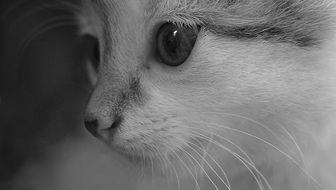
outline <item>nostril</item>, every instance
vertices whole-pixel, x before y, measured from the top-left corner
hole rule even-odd
[[[98,137],[100,136],[98,132],[98,120],[85,120],[84,125],[85,123],[85,127],[94,137]]]
[[[118,127],[120,127],[121,124],[123,120],[123,118],[119,116],[117,117],[115,117],[115,119],[112,124],[108,125],[108,124],[100,121],[91,117],[86,117],[85,122],[84,120],[85,127],[89,133],[90,132],[94,137],[105,140],[109,140],[110,137],[111,139],[116,132]]]

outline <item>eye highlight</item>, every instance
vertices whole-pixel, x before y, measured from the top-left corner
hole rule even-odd
[[[156,48],[156,52],[159,60],[166,65],[175,67],[180,65],[184,63],[189,56],[196,42],[199,31],[199,27],[183,26],[177,26],[176,24],[168,22],[162,25],[159,30],[157,35]]]

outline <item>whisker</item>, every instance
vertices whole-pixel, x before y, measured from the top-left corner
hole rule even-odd
[[[187,142],[189,143],[188,145],[189,148],[199,156],[201,156],[199,157],[203,160],[203,164],[205,163],[218,178],[223,182],[226,187],[228,187],[226,183],[224,181],[214,169],[208,161],[206,161],[206,159],[191,146],[189,144],[191,144],[191,142]],[[218,187],[210,177],[209,178],[209,179],[216,189],[216,190],[220,189]],[[203,165],[202,165],[203,167],[205,166]]]
[[[224,182],[224,181],[219,175],[213,168],[210,163],[207,164],[215,174],[221,181],[229,190],[231,189],[230,184],[228,177],[226,173],[223,169],[213,157],[207,152],[206,151],[207,156],[219,167],[224,176],[226,180],[226,182]],[[195,144],[191,142],[188,143],[196,147],[201,150],[202,150],[202,148]],[[202,158],[204,156],[203,154]],[[204,159],[205,161],[205,158]]]
[[[170,178],[170,170],[169,170],[166,158],[161,152],[157,151],[160,158],[161,158],[164,165],[163,173],[165,176],[169,176]],[[168,188],[169,188],[171,184],[170,185],[170,180],[167,180],[167,184]]]
[[[187,152],[189,151],[184,151],[185,155],[186,154],[195,161],[197,165],[199,165],[200,168],[206,176],[216,189],[216,190],[220,190],[218,188],[213,181],[204,168],[199,162],[196,158],[189,153]]]
[[[303,152],[298,144],[295,139],[293,135],[291,135],[289,131],[284,127],[282,126],[283,129],[288,135],[296,147],[300,156],[302,162],[305,168],[306,166],[306,161],[305,161]]]
[[[189,161],[193,167],[195,172],[195,174],[194,174],[197,181],[198,181],[198,174],[200,171],[200,169],[197,169],[197,167],[195,163],[194,164],[195,161],[186,155],[184,157],[184,154],[180,155],[183,156],[186,160],[190,160]],[[186,150],[181,149],[183,148],[178,148],[183,154],[185,150],[186,152]]]
[[[18,1],[14,3],[8,8],[3,12],[4,13],[0,15],[0,22],[3,20],[5,20],[11,12],[14,12],[14,10],[24,3],[28,1],[26,0],[20,0],[22,1]]]
[[[179,176],[177,171],[175,167],[171,162],[167,156],[166,154],[166,159],[168,163],[172,168],[175,174],[177,182],[178,188],[178,190],[181,190],[181,186]]]
[[[67,26],[74,26],[78,25],[77,18],[75,15],[80,13],[79,12],[81,11],[81,7],[75,4],[68,1],[61,0],[56,2],[51,3],[49,2],[45,3],[41,2],[35,7],[30,8],[29,11],[23,11],[21,10],[20,14],[16,15],[13,17],[11,17],[11,21],[7,27],[8,31],[11,31],[11,28],[22,25],[21,23],[25,23],[23,22],[27,20],[27,18],[32,18],[36,15],[34,14],[45,13],[49,13],[46,11],[64,11],[63,15],[68,15],[72,19],[74,24],[65,24],[64,27]],[[30,2],[28,1],[23,0],[15,3],[10,6],[10,7],[6,9],[4,13],[0,15],[0,22],[5,22],[11,13],[15,13],[15,9],[23,8],[24,4]],[[57,13],[60,14],[62,13]],[[34,35],[37,36],[39,35]]]
[[[217,134],[215,134],[211,133],[212,136],[215,136],[231,144],[239,150],[246,158],[249,162],[250,163],[255,167],[255,165],[253,161],[247,153],[246,151],[245,151],[239,146],[227,138],[225,138]],[[208,131],[202,129],[198,129],[201,130],[202,132],[209,133]],[[194,132],[197,133],[195,134],[202,135],[201,133]],[[258,179],[261,180],[259,175],[256,177],[260,178]]]
[[[199,138],[204,139],[223,149],[228,152],[240,161],[249,171],[253,177],[256,181],[258,185],[261,190],[264,189],[261,181],[260,180],[254,173],[251,169],[251,168],[255,170],[265,181],[266,184],[269,184],[267,180],[256,167],[253,163],[251,163],[241,156],[230,149],[226,147],[218,142],[206,136],[204,136],[201,134],[199,134],[195,133],[194,135]]]
[[[202,147],[203,150],[203,148],[203,144],[196,140],[196,139],[192,139],[196,141],[196,143],[197,143],[201,144],[198,146]],[[203,155],[201,156],[204,156],[206,151],[206,149],[204,150],[203,151]],[[201,164],[202,165],[204,165],[205,164],[203,160]],[[193,166],[196,167],[196,166],[197,165]],[[209,144],[209,143],[208,142],[208,144]],[[196,170],[197,172],[197,169]]]
[[[169,158],[163,154],[161,154],[161,156],[163,160],[163,162],[165,166],[164,172],[165,176],[168,176],[169,178],[170,179],[166,180],[168,188],[169,189],[171,189],[172,184],[171,183],[171,177],[172,179],[171,173],[171,169],[169,169],[168,164],[168,160]]]
[[[206,113],[216,114],[220,114],[221,116],[224,115],[235,117],[241,119],[243,119],[257,125],[258,126],[264,129],[269,132],[272,136],[279,140],[279,141],[283,146],[284,144],[281,138],[271,129],[265,125],[260,122],[257,121],[248,117],[242,115],[230,113],[219,113],[211,111]]]
[[[82,11],[82,6],[78,5],[79,4],[72,3],[69,1],[63,0],[58,3],[60,3],[66,8],[68,8],[72,10],[72,11],[75,10],[79,12]]]
[[[228,142],[238,149],[246,158],[246,159],[250,161],[250,163],[253,163],[254,164],[252,160],[248,154],[239,146],[227,138],[225,138],[217,134],[211,133],[211,135],[213,135],[223,140]],[[201,131],[206,133],[210,133],[211,132],[204,130],[206,129],[199,129],[197,130],[201,130]]]
[[[223,126],[221,126],[217,124],[212,124],[210,125],[215,125],[216,129],[226,129],[242,134],[246,135],[255,139],[264,143],[272,148],[273,148],[282,154],[290,160],[295,164],[299,166],[299,164],[295,159],[285,152],[276,146],[264,139],[255,135],[249,133],[241,130],[229,127]],[[209,126],[209,123],[205,123],[208,124]]]
[[[213,157],[213,155],[212,157],[209,153],[208,155],[215,163],[220,169],[224,176],[226,180],[230,190],[231,188],[231,186],[230,181],[227,174],[223,168],[221,166]],[[209,142],[209,144],[212,144],[212,142]],[[251,163],[253,164],[252,160]],[[210,138],[213,139],[213,138],[214,137]],[[201,135],[200,133],[199,135]],[[197,132],[196,133],[197,135]]]
[[[153,190],[154,188],[154,167],[153,160],[151,156],[149,156],[151,165],[151,184]]]
[[[266,140],[263,139],[247,132],[245,132],[241,130],[228,127],[224,126],[221,126],[217,124],[213,123],[212,126],[213,124],[216,128],[217,129],[226,129],[237,132],[238,133],[246,135],[264,143],[272,148],[273,148],[283,155],[287,158],[294,164],[308,177],[312,179],[315,183],[321,187],[323,186],[314,178],[314,177],[310,175],[308,171],[304,168],[291,156],[276,146]],[[204,124],[208,125],[211,123],[205,123]]]
[[[168,168],[167,161],[165,157],[160,151],[155,148],[154,147],[155,152],[155,156],[158,157],[158,161],[161,162],[161,160],[164,165],[165,165],[165,169],[164,171],[160,170],[165,176],[169,176],[170,178],[170,175],[168,175]],[[166,180],[168,188],[170,187],[170,180]]]
[[[59,8],[62,8],[57,6],[56,4],[45,4],[43,5],[39,5],[39,6],[34,8],[29,11],[24,12],[15,18],[15,20],[11,22],[11,26],[17,26],[24,22],[26,19],[31,17],[35,15],[33,14],[41,13],[43,11],[49,11],[64,10]],[[71,13],[70,11],[67,13],[66,14],[70,16],[69,14]]]
[[[201,170],[197,169],[197,167],[195,163],[194,164],[194,159],[193,161],[190,157],[186,156],[184,157],[189,160],[191,164],[192,164],[195,171],[195,177],[198,181],[198,174],[200,171]]]
[[[22,42],[18,47],[20,47],[18,51],[18,55],[21,55],[25,50],[34,40],[34,39],[43,34],[51,30],[56,29],[61,27],[72,26],[76,26],[78,25],[70,20],[56,19],[52,19],[54,20],[50,20],[46,23],[43,23],[37,27],[31,32],[27,35],[31,37],[27,39]],[[57,22],[54,24],[52,23]],[[19,57],[21,56],[17,56]],[[53,25],[50,25],[51,24]]]
[[[227,184],[229,188],[229,190],[231,189],[231,185],[227,174],[225,171],[216,160],[217,159],[214,159],[212,155],[205,151],[207,155],[219,168],[224,176],[226,181],[227,181]],[[203,144],[197,139],[193,139],[197,142],[199,142],[199,144]],[[193,145],[197,147],[200,149],[201,149],[203,148],[195,144]],[[208,143],[208,147],[209,147],[211,143]]]
[[[166,155],[162,154],[156,147],[156,146],[151,145],[147,145],[151,151],[155,152],[154,156],[159,159],[156,159],[160,162],[162,161],[165,166],[165,170],[163,170],[163,174],[168,176],[170,178],[170,175],[167,174],[170,173],[170,170],[168,170],[168,163],[172,166],[173,166]],[[152,189],[154,189],[154,179],[153,181],[154,173],[154,166],[153,159],[151,155],[147,156],[145,156],[145,149],[143,148],[141,148],[142,160],[143,166],[142,171],[144,171],[147,164],[146,163],[146,158],[150,158],[151,166],[151,177]],[[143,136],[146,138],[151,138],[149,134],[144,133]],[[170,180],[167,180],[167,185],[169,189],[170,186]],[[173,171],[175,168],[173,167]]]
[[[199,190],[200,190],[200,187],[197,180],[195,176],[192,172],[191,170],[180,156],[173,150],[169,149],[181,162],[191,175],[195,183],[196,189]],[[180,149],[178,149],[182,151],[184,150]]]
[[[144,176],[145,172],[144,170],[146,169],[144,169],[146,165],[145,158],[146,160],[144,149],[141,149],[142,154],[141,155],[142,160],[140,161],[142,161],[141,164],[141,176]]]

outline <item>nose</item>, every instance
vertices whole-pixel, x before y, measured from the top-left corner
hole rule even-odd
[[[95,137],[102,140],[107,141],[112,140],[113,137],[120,125],[122,121],[122,117],[118,116],[109,124],[109,123],[98,117],[93,115],[87,115],[84,122],[86,130],[90,133]]]
[[[86,130],[91,133],[94,137],[99,138],[98,129],[98,120],[94,119],[96,120],[85,119],[85,122],[84,120]]]

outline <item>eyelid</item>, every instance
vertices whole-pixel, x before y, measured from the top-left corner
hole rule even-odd
[[[180,29],[182,29],[184,27],[190,27],[198,30],[199,32],[200,30],[203,26],[202,24],[199,24],[195,22],[187,22],[181,21],[171,20],[166,21],[174,24]]]
[[[157,34],[159,30],[164,24],[168,23],[172,23],[179,27],[179,29],[184,26],[189,26],[194,28],[198,30],[198,35],[202,34],[205,30],[206,31],[205,25],[201,24],[199,24],[193,23],[197,25],[191,25],[191,23],[181,22],[183,21],[178,21],[171,19],[165,19],[167,20],[162,20],[157,23],[153,28],[150,34],[151,38],[152,39],[150,43],[153,44],[152,48],[156,46],[154,44],[157,42],[153,39],[156,39]]]

